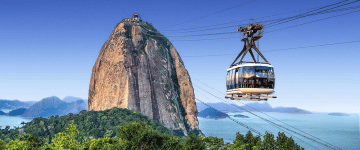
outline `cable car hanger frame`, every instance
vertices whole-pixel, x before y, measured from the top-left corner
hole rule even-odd
[[[263,30],[263,25],[257,24],[251,24],[251,26],[247,27],[242,27],[238,28],[238,32],[242,32],[246,37],[240,40],[245,43],[242,50],[231,65],[230,67],[243,63],[243,59],[247,53],[248,52],[249,52],[254,62],[255,63],[259,63],[270,64],[255,45],[255,41],[259,40],[262,37],[261,32],[262,28]],[[257,62],[252,51],[253,48],[262,58],[265,62]],[[239,62],[240,63],[235,64],[235,63],[238,59],[241,55],[242,56]],[[257,33],[258,31],[258,35],[253,35]],[[249,61],[248,63],[250,63]]]

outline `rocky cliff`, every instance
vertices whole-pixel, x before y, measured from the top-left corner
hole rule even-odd
[[[197,115],[198,113],[196,106],[194,92],[190,77],[177,51],[167,38],[162,35],[149,23],[140,21],[130,21],[125,19],[114,28],[109,38],[102,47],[99,54],[92,71],[89,88],[88,106],[89,110],[100,111],[113,108],[114,107],[125,108],[139,112],[166,126],[168,128],[178,133],[187,135],[190,130],[197,134],[201,134],[198,125]]]

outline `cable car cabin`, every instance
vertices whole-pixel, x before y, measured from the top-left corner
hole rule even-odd
[[[254,100],[258,101],[265,100],[265,101],[269,98],[276,98],[276,96],[270,96],[268,95],[274,93],[275,81],[274,67],[267,63],[257,63],[251,62],[249,63],[241,64],[233,66],[227,69],[227,74],[226,83],[227,89],[226,94],[232,97],[224,97],[233,100]]]

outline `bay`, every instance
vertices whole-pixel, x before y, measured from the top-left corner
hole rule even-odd
[[[315,140],[319,141],[318,138],[342,149],[360,149],[359,114],[352,114],[349,116],[333,116],[322,113],[306,114],[290,114],[270,112],[263,112],[273,118],[271,118],[261,113],[255,113],[255,114],[298,133],[305,135]],[[199,129],[207,136],[214,136],[223,139],[225,143],[233,143],[233,141],[236,137],[237,132],[244,135],[250,130],[238,124],[227,118],[218,120],[201,118],[199,116]],[[311,140],[307,139],[285,129],[281,130],[275,126],[255,116],[248,113],[240,113],[251,118],[238,118],[231,116],[237,113],[227,113],[233,118],[238,121],[263,134],[265,134],[266,131],[276,136],[277,136],[278,132],[284,132],[287,137],[293,137],[296,143],[306,149],[330,149]],[[288,124],[287,126],[281,122]],[[315,137],[312,137],[307,134],[309,134]],[[257,134],[253,132],[254,135]]]
[[[6,126],[10,126],[10,129],[14,129],[14,125],[16,127],[22,127],[21,123],[23,120],[26,124],[26,122],[29,122],[33,119],[28,119],[22,118],[19,116],[10,116],[0,115],[0,123],[1,129],[5,129]]]

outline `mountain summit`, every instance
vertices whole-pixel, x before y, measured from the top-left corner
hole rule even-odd
[[[100,111],[113,108],[113,107],[124,108],[139,112],[164,125],[175,132],[187,135],[190,130],[197,134],[201,133],[198,126],[197,111],[195,100],[194,91],[191,80],[182,60],[174,46],[148,22],[143,22],[137,13],[131,18],[127,18],[120,22],[114,29],[109,38],[102,47],[94,66],[93,66],[89,89],[88,106],[89,110]]]

